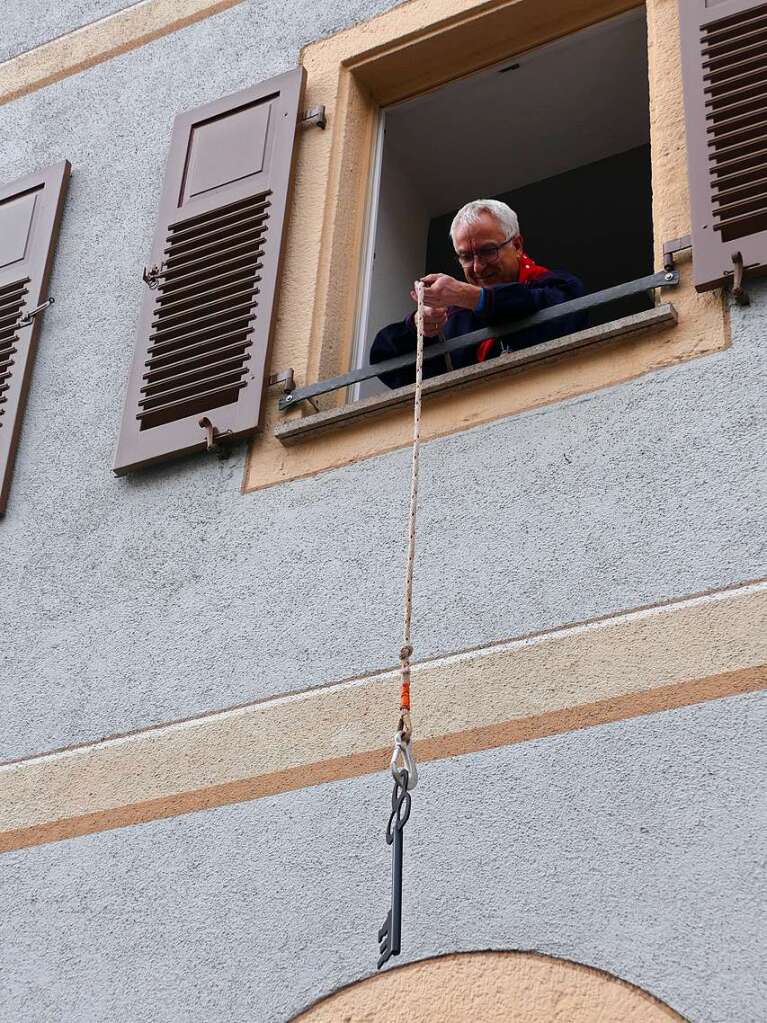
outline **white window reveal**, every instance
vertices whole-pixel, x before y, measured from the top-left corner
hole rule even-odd
[[[478,198],[501,198],[518,213],[526,250],[540,265],[577,274],[591,293],[653,273],[647,48],[644,8],[638,8],[492,67],[382,111],[371,189],[367,250],[356,344],[356,366],[368,365],[371,345],[379,328],[404,317],[414,309],[409,294],[414,279],[428,272],[443,272],[462,278],[448,235],[453,214],[467,201]],[[652,300],[642,293],[591,311],[590,323],[598,324],[651,307]],[[359,384],[350,397],[364,397],[386,390],[376,378]]]

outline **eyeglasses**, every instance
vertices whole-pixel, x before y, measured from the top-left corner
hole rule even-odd
[[[466,267],[471,266],[476,259],[483,263],[494,263],[499,259],[499,250],[514,240],[514,235],[501,243],[484,245],[470,252],[457,251],[455,255],[458,262],[461,266]]]

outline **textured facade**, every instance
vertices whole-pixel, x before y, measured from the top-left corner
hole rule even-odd
[[[193,456],[115,480],[111,467],[172,116],[298,65],[302,48],[359,23],[375,42],[377,16],[395,8],[388,0],[275,4],[245,0],[79,69],[41,87],[29,83],[0,107],[0,170],[5,181],[66,157],[74,170],[50,288],[57,302],[45,315],[8,512],[0,524],[0,655],[4,708],[0,726],[0,888],[0,1002],[4,1021],[253,1020],[284,1023],[335,991],[375,973],[376,933],[389,898],[388,852],[382,836],[390,790],[386,751],[396,719],[397,661],[409,451],[401,447],[273,486],[247,490],[248,445],[237,445],[228,459]],[[759,902],[764,864],[765,592],[767,285],[753,281],[750,307],[726,304],[728,347],[664,366],[617,384],[430,440],[423,450],[415,619],[417,660],[429,660],[444,700],[424,703],[435,717],[408,828],[404,962],[478,951],[531,951],[605,972],[646,994],[650,1022],[650,998],[695,1023],[757,1023],[767,1017],[767,996],[759,960],[765,937]],[[212,745],[210,776],[196,779],[184,721],[202,729],[232,707],[269,715],[281,696],[301,693],[278,733],[216,774],[237,742],[235,725],[223,727]],[[8,60],[102,17],[86,31],[110,34],[120,3],[74,3],[31,28],[25,4],[11,2],[0,59]],[[460,683],[465,653],[496,658],[492,676],[509,708],[464,723]],[[343,717],[349,678],[368,712],[393,726],[372,738]],[[174,735],[163,790],[141,751]],[[341,760],[348,753],[373,759],[311,776],[327,744]],[[270,745],[286,754],[311,740],[319,750],[270,765]],[[75,795],[67,810],[45,809],[56,786]],[[630,634],[630,660],[601,636]],[[521,677],[516,666],[531,643],[541,655]],[[112,820],[93,795],[107,777]],[[667,693],[642,704],[633,681],[643,666],[642,692]],[[580,669],[602,642],[599,674]],[[556,652],[575,627],[577,653]],[[337,689],[339,716],[320,717]],[[419,672],[415,671],[413,704],[418,738]],[[309,735],[317,720],[334,735]],[[271,783],[279,770],[303,775]],[[659,18],[672,0],[653,0]]]

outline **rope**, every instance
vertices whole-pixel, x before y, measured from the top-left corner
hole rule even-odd
[[[414,416],[407,540],[408,538],[403,613],[403,643],[400,653],[401,688],[399,729],[405,742],[410,743],[412,732],[410,692],[411,674],[411,659],[413,652],[411,631],[412,619],[412,599],[416,536],[417,502],[419,471],[424,339],[423,328],[424,304],[424,284],[418,280],[415,284],[417,307],[415,319],[417,334],[415,391],[414,398]]]

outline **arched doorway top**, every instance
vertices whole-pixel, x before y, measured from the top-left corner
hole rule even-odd
[[[564,960],[533,953],[489,951],[448,955],[409,964],[360,981],[322,1000],[295,1018],[294,1023],[673,1023],[685,1023],[682,1017],[646,992],[599,970]]]

